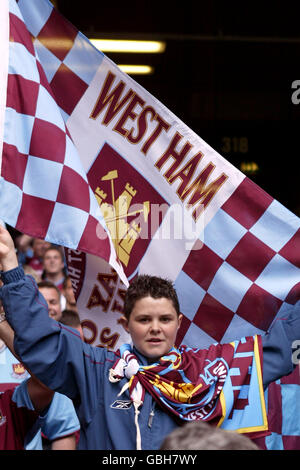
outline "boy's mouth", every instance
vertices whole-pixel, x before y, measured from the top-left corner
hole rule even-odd
[[[162,341],[161,339],[157,338],[149,338],[151,339],[147,340],[147,342],[154,343],[158,343]]]

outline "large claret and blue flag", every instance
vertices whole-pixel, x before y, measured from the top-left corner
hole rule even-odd
[[[28,30],[16,2],[4,0],[1,4],[1,51],[3,59],[1,66],[1,147],[0,216],[2,220],[24,233],[76,250],[82,250],[95,256],[100,256],[112,265],[123,279],[127,283],[122,267],[117,258],[101,211],[89,183],[77,150],[69,133],[33,44],[31,35]]]
[[[277,317],[281,316],[300,299],[300,219],[222,157],[169,110],[93,46],[86,37],[56,11],[48,0],[5,0],[1,2],[0,46],[1,50],[0,135],[3,139],[0,188],[0,218],[21,231],[65,246],[66,259],[78,305],[86,338],[89,343],[117,349],[128,339],[118,322],[122,310],[126,279],[130,280],[138,273],[156,274],[172,280],[178,292],[183,318],[177,344],[205,348],[216,342],[226,343],[242,337],[265,332]],[[277,421],[267,445],[292,449],[298,439],[284,440],[282,436],[288,431],[288,437],[300,437],[300,430],[286,426]],[[5,20],[5,4],[9,10],[9,22]],[[300,387],[296,383],[291,393],[299,393]],[[283,395],[282,384],[275,384]],[[120,265],[126,276],[120,277]]]

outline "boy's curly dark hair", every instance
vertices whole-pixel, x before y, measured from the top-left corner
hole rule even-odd
[[[132,281],[128,288],[126,292],[124,304],[124,314],[128,320],[136,302],[137,301],[145,297],[150,296],[156,299],[161,298],[166,298],[172,301],[174,307],[178,316],[180,313],[180,309],[177,294],[172,282],[170,280],[155,276],[145,275],[139,275]]]

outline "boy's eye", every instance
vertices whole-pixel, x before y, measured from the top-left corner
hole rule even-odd
[[[150,322],[152,319],[148,317],[140,317],[142,318],[138,318],[137,321],[144,324]],[[158,320],[162,323],[167,323],[173,320],[172,319],[172,318],[168,316],[169,317],[162,317]]]

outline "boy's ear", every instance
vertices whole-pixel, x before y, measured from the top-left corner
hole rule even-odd
[[[129,333],[128,324],[128,319],[124,316],[123,316],[118,320],[118,324],[119,322],[123,327],[125,330],[125,331]]]

